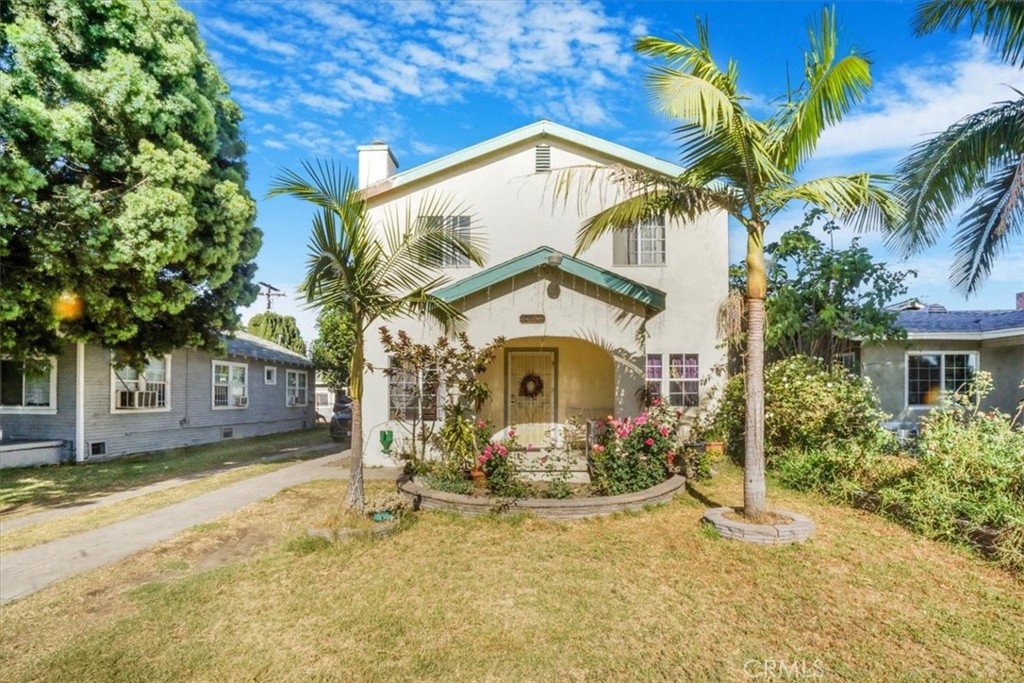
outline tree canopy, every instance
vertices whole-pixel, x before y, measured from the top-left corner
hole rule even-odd
[[[326,384],[334,391],[340,391],[348,387],[351,359],[355,336],[355,329],[349,310],[343,306],[324,306],[319,312],[317,318],[318,337],[310,343],[311,358],[318,372]]]
[[[256,336],[266,339],[291,350],[301,355],[306,355],[306,345],[298,328],[296,320],[293,316],[284,316],[271,311],[253,315],[248,324],[247,331]]]
[[[0,302],[0,352],[12,357],[55,353],[66,340],[87,341],[110,347],[135,360],[183,345],[214,349],[220,342],[220,332],[238,326],[236,306],[251,304],[259,290],[251,282],[262,234],[254,227],[255,205],[246,188],[245,146],[238,131],[242,114],[201,43],[194,18],[175,3],[156,0],[14,0],[1,4],[3,40],[0,55],[0,259],[5,292]]]

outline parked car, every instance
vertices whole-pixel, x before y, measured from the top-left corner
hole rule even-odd
[[[346,397],[335,403],[332,416],[330,423],[330,435],[334,440],[342,442],[351,443],[352,427],[352,400]]]

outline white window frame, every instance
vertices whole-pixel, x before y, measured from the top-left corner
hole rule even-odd
[[[418,218],[422,221],[441,221],[445,230],[453,235],[464,235],[466,241],[471,239],[473,228],[472,215],[423,215]],[[438,268],[469,268],[472,264],[467,256],[452,251],[439,255],[438,259],[432,260],[428,265]]]
[[[172,388],[171,367],[171,355],[166,353],[163,357],[165,370],[164,389],[165,405],[151,408],[119,408],[117,404],[117,392],[123,389],[122,381],[118,376],[116,371],[124,366],[115,367],[115,353],[111,350],[110,359],[110,414],[131,414],[146,413],[167,412],[171,411],[171,392]],[[140,385],[149,384],[141,374],[139,378]],[[140,388],[139,392],[145,390]]]
[[[667,399],[667,405],[679,408],[697,408],[700,404],[700,355],[695,353],[670,353],[667,371],[668,390],[664,395]],[[693,366],[696,370],[696,377],[686,377],[686,371],[689,366],[688,362],[691,358],[694,362]],[[674,368],[673,361],[676,357],[681,359],[680,369],[681,373],[678,377],[673,376]],[[673,391],[673,385],[677,385],[680,391]],[[678,403],[673,402],[676,396],[680,397]]]
[[[656,353],[647,353],[645,356],[644,385],[649,399],[654,400],[654,399],[663,400],[664,396],[664,380],[666,375],[664,361],[664,354]],[[649,376],[651,370],[656,367],[658,370],[658,377],[654,378]],[[652,364],[651,358],[658,358],[658,364]],[[656,387],[657,391],[656,395],[651,391],[652,387]]]
[[[624,231],[624,250],[613,255],[614,265],[619,266],[642,267],[665,267],[667,263],[667,228],[664,215],[639,224]]]
[[[50,357],[49,398],[49,406],[24,406],[25,394],[24,371],[22,373],[22,405],[16,406],[0,406],[0,415],[7,414],[39,414],[52,415],[57,414],[57,357]],[[3,357],[2,362],[16,362]]]
[[[287,407],[306,407],[309,403],[309,375],[308,371],[301,371],[288,369],[286,372],[285,397],[285,403]],[[304,393],[302,402],[298,402],[297,398],[293,401],[291,392],[292,388],[290,380],[293,376],[296,378],[295,389],[297,394],[299,387],[298,377],[305,377],[305,385],[302,389]]]
[[[945,374],[946,368],[945,359],[946,355],[961,355],[973,357],[975,372],[980,371],[980,352],[968,350],[923,350],[906,352],[904,362],[904,407],[913,410],[930,410],[937,406],[938,402],[931,404],[911,404],[909,384],[910,380],[910,356],[939,356],[940,394],[946,393],[945,384]]]
[[[276,366],[264,366],[264,381],[265,385],[276,385],[277,381],[278,371]]]
[[[243,390],[241,396],[249,399],[248,388],[248,364],[221,360],[212,360],[211,365],[211,408],[214,410],[248,410],[248,399],[245,406],[232,405],[233,401],[231,399],[234,394],[231,390],[233,385],[231,381],[233,368],[243,368],[245,372],[245,380],[242,386]],[[228,399],[229,405],[220,406],[216,405],[216,377],[218,364],[228,367]]]

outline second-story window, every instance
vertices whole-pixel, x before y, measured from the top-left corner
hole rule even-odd
[[[469,242],[471,231],[471,217],[467,215],[456,215],[452,216],[421,216],[420,220],[425,221],[432,226],[439,226],[457,240],[464,242]],[[468,257],[457,249],[447,248],[429,258],[429,264],[440,268],[461,267],[468,267],[470,263]]]
[[[614,240],[614,265],[624,265],[660,266],[666,264],[666,235],[665,218],[661,216],[641,224],[635,227],[616,232]]]

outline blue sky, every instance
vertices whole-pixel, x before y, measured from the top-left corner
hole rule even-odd
[[[356,145],[379,139],[389,142],[403,170],[544,117],[666,159],[679,158],[671,133],[672,122],[653,111],[641,81],[651,62],[632,53],[633,40],[642,35],[693,37],[696,14],[709,18],[713,53],[722,65],[730,56],[739,62],[741,83],[759,113],[787,87],[787,67],[794,86],[798,83],[808,23],[823,6],[815,2],[459,2],[402,2],[349,4],[305,1],[275,2],[249,0],[244,2],[185,2],[185,7],[196,15],[201,35],[246,116],[243,130],[249,145],[250,190],[258,200],[258,224],[265,233],[257,278],[291,291],[302,276],[311,212],[298,201],[264,198],[270,180],[283,167],[295,168],[304,159],[326,155],[355,170]],[[1009,85],[1024,87],[1022,72],[999,63],[979,40],[945,33],[916,39],[909,29],[914,2],[839,1],[839,21],[845,44],[871,57],[874,86],[869,98],[842,125],[827,132],[805,176],[859,171],[890,172],[910,146],[968,114],[1010,96]],[[1014,292],[1024,290],[1024,240],[1017,240],[977,297],[966,300],[948,286],[949,239],[904,263],[885,248],[879,234],[860,236],[878,257],[898,267],[918,270],[910,294],[954,308],[1012,308]],[[294,296],[275,300],[274,311],[296,315],[307,341],[313,334],[313,317]],[[773,221],[769,241],[800,220],[803,209],[796,205]],[[744,235],[734,227],[730,235],[733,261],[744,252]],[[265,307],[262,298],[242,319]]]

